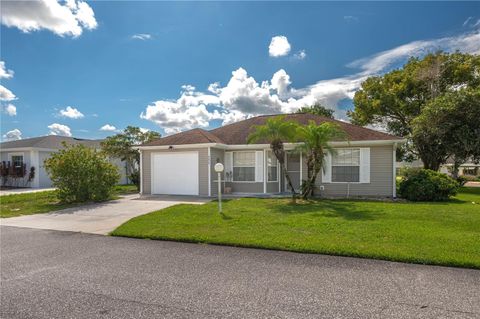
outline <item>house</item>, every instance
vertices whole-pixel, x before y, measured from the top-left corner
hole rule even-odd
[[[458,169],[458,176],[468,176],[473,177],[480,176],[480,163],[476,163],[472,160],[468,160],[468,161],[460,165]],[[424,166],[423,162],[419,159],[412,162],[397,162],[397,174],[399,173],[400,169],[405,168],[423,168]],[[440,167],[439,172],[452,176],[454,161],[452,158],[448,158],[445,164],[442,164]]]
[[[288,192],[285,176],[271,151],[269,144],[247,144],[247,139],[254,125],[262,125],[270,118],[277,115],[255,117],[211,130],[194,129],[158,139],[139,147],[141,154],[141,195],[166,194],[213,196],[217,195],[218,179],[213,167],[217,162],[224,163],[225,171],[221,176],[222,192],[238,194],[271,194]],[[349,141],[332,141],[331,145],[337,149],[336,154],[327,154],[325,170],[317,180],[318,188],[323,196],[354,196],[396,197],[395,176],[395,160],[396,144],[404,142],[400,138],[385,133],[343,122],[311,114],[287,114],[284,119],[306,124],[312,120],[319,124],[326,122],[337,122],[348,136]],[[285,143],[286,155],[286,168],[296,189],[300,188],[301,183],[307,176],[305,157],[294,151],[295,144]]]
[[[27,176],[22,180],[15,182],[16,186],[23,186],[35,188],[42,188],[51,187],[52,183],[44,167],[44,161],[49,158],[50,154],[63,148],[63,143],[71,145],[82,144],[90,148],[100,149],[101,140],[91,140],[60,136],[51,135],[5,142],[0,143],[0,162],[9,162],[16,167],[22,167],[25,163],[27,175],[31,167],[35,167],[35,177],[31,182],[27,182]],[[111,161],[119,168],[119,172],[121,176],[120,184],[126,184],[128,181],[126,173],[125,163],[116,158]]]

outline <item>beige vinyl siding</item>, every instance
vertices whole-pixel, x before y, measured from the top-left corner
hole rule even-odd
[[[347,197],[348,187],[349,187],[349,196],[356,196],[389,197],[393,196],[393,145],[387,146],[378,146],[370,147],[370,183],[349,183],[321,183],[321,174],[319,174],[316,184],[325,186],[325,191],[322,193],[328,196]],[[369,147],[368,145],[360,147]]]
[[[276,182],[267,182],[267,193],[278,193],[279,191],[279,183],[278,181]]]
[[[227,182],[226,185],[228,187],[232,187],[232,192],[235,193],[252,193],[250,194],[259,193],[263,193],[263,182]]]
[[[142,188],[143,194],[151,194],[151,157],[152,153],[177,152],[185,152],[194,151],[198,152],[199,158],[199,196],[208,196],[208,148],[191,148],[187,149],[183,148],[182,149],[164,150],[142,150]]]

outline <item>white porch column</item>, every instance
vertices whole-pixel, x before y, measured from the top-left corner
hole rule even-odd
[[[303,172],[303,155],[301,151],[300,154],[300,184],[299,182],[300,188],[302,184]]]
[[[210,198],[211,194],[211,149],[212,148],[208,147],[208,161],[207,159],[208,165],[208,195]],[[217,175],[221,176],[220,174]]]
[[[263,188],[263,192],[266,193],[267,193],[267,187],[268,169],[267,152],[264,148],[264,171]]]

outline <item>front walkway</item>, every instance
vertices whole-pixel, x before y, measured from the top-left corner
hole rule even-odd
[[[202,204],[210,200],[187,197],[177,198],[171,198],[168,200],[143,200],[136,194],[123,197],[124,198],[103,203],[93,204],[70,208],[49,213],[7,218],[0,219],[0,225],[44,229],[80,232],[98,234],[107,234],[125,222],[134,217],[174,205],[182,203]]]

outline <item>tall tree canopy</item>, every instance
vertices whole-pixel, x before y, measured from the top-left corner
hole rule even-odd
[[[480,90],[464,89],[459,90],[447,93],[433,100],[426,105],[421,115],[413,121],[413,131],[412,138],[415,145],[425,148],[424,153],[433,154],[431,161],[435,165],[434,169],[438,169],[441,163],[445,162],[447,158],[453,159],[454,165],[454,175],[457,174],[459,165],[469,160],[480,162]],[[436,159],[441,159],[441,162],[435,162]]]
[[[138,150],[134,149],[134,147],[151,141],[161,137],[160,133],[152,131],[143,131],[138,127],[128,126],[123,132],[106,138],[101,144],[103,152],[109,156],[119,158],[127,163],[127,173],[132,181],[138,186],[139,181],[138,178],[138,170],[140,158],[140,154]]]
[[[334,119],[334,110],[326,107],[318,103],[315,104],[311,106],[305,106],[298,109],[296,113],[308,113],[326,117],[329,118]]]
[[[361,89],[354,95],[354,110],[348,113],[354,123],[360,125],[376,124],[384,127],[391,133],[409,139],[410,151],[421,158],[427,168],[438,169],[438,163],[444,161],[445,154],[440,153],[436,156],[437,151],[427,144],[433,142],[428,138],[412,140],[414,119],[421,115],[427,105],[436,105],[434,101],[449,93],[463,89],[480,90],[480,56],[461,53],[448,53],[441,52],[433,54],[429,54],[422,59],[412,58],[400,69],[392,71],[382,76],[371,77],[362,83]]]

